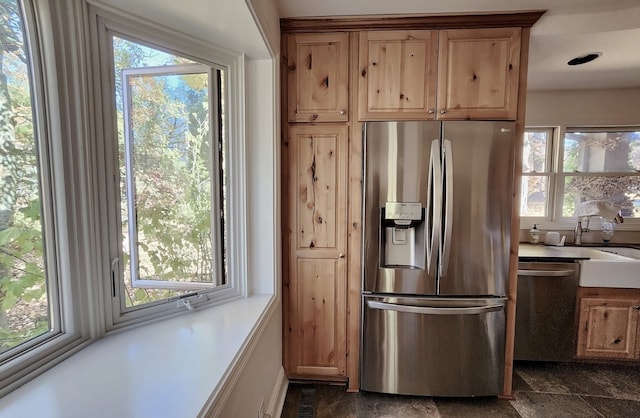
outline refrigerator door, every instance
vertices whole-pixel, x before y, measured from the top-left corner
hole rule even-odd
[[[508,280],[515,144],[515,124],[511,122],[481,122],[462,121],[443,123],[444,212],[440,274],[438,285],[440,295],[472,296],[491,295],[505,295]]]
[[[418,294],[435,294],[435,266],[437,259],[438,235],[433,233],[438,230],[439,219],[433,208],[438,207],[441,188],[434,185],[439,182],[440,163],[439,155],[432,156],[432,147],[439,152],[440,122],[368,122],[364,129],[364,152],[365,180],[363,190],[363,231],[363,292]],[[430,180],[434,187],[429,190]]]
[[[361,376],[361,390],[399,394],[433,396],[494,396],[502,393],[504,366],[505,322],[505,298],[486,298],[482,299],[364,296],[363,301],[364,316],[363,331],[363,346]]]

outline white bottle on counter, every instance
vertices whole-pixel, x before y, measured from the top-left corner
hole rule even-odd
[[[537,224],[534,224],[532,228],[529,232],[530,232],[530,243],[535,244],[539,243],[540,233],[540,232],[537,228]]]

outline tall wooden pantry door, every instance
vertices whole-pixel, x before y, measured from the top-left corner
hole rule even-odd
[[[346,317],[347,265],[346,261],[347,235],[347,174],[348,126],[327,124],[309,125],[290,125],[288,139],[289,205],[288,234],[289,252],[288,279],[285,283],[288,296],[285,323],[285,331],[289,342],[286,362],[289,375],[338,377],[346,376]]]

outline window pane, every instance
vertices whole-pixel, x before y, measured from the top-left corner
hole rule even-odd
[[[539,217],[543,217],[547,216],[547,205],[549,176],[530,176],[526,175],[522,177],[521,202],[521,216]]]
[[[565,178],[563,209],[563,217],[571,217],[575,216],[575,207],[577,203],[589,200],[607,200],[622,207],[621,213],[623,217],[628,218],[632,217],[640,218],[640,176],[574,176],[568,175]]]
[[[640,132],[634,131],[623,131],[619,132],[567,132],[564,139],[564,149],[563,172],[634,172],[640,170]]]
[[[20,9],[16,1],[2,1],[0,5],[1,18],[0,37],[0,352],[4,352],[51,330],[53,319],[50,314],[50,302],[47,288],[42,220],[39,163],[30,80],[30,67],[26,64],[30,59],[24,39],[24,30]]]
[[[129,307],[160,300],[200,289],[210,288],[224,284],[224,276],[221,272],[222,259],[219,255],[220,213],[217,195],[218,163],[217,137],[210,131],[211,121],[209,108],[212,70],[180,57],[119,38],[113,38],[117,85],[125,89],[117,92],[120,146],[121,212],[123,244],[122,249],[125,261],[125,305]]]
[[[547,158],[550,141],[549,135],[550,131],[545,130],[545,131],[525,131],[523,154],[523,173],[539,173],[549,171]]]

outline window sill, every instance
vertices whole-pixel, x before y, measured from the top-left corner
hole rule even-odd
[[[129,417],[195,417],[221,388],[230,367],[241,352],[270,305],[272,295],[254,295],[248,298],[205,309],[106,337],[97,341],[38,377],[0,399],[0,416],[16,418],[26,417],[59,418],[90,416],[94,418]]]

